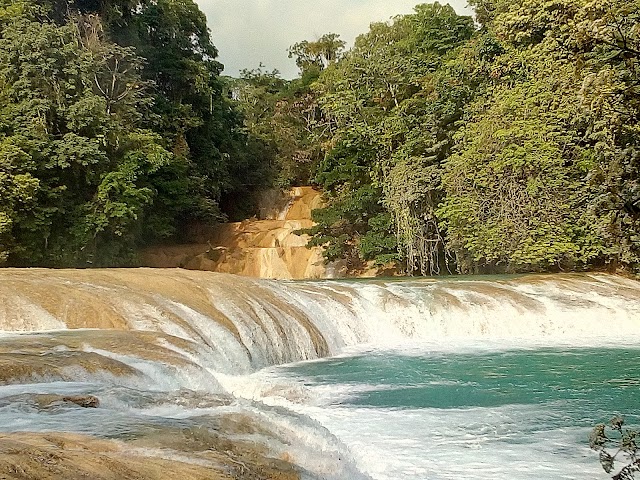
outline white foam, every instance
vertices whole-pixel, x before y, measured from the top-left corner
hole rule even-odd
[[[535,416],[545,413],[537,408],[509,406],[500,408],[455,410],[385,410],[366,408],[307,408],[304,412],[317,420],[348,445],[359,467],[377,480],[393,480],[452,479],[471,478],[481,480],[491,480],[502,478],[539,480],[543,478],[573,479],[594,478],[602,474],[598,461],[585,445],[589,433],[588,429],[549,430],[537,433],[518,431],[519,426],[528,425]]]
[[[110,432],[125,431],[131,418],[187,419],[197,415],[236,409],[251,415],[278,435],[282,441],[265,440],[275,456],[287,457],[303,468],[306,477],[339,480],[365,478],[359,471],[368,471],[376,480],[477,479],[514,478],[520,480],[548,478],[571,479],[597,476],[600,467],[591,454],[577,446],[588,432],[576,428],[533,430],[525,426],[537,418],[544,422],[547,408],[514,406],[441,411],[436,409],[404,410],[346,407],[335,405],[356,395],[381,388],[376,385],[306,386],[274,369],[246,375],[272,365],[316,359],[324,352],[330,355],[373,354],[379,349],[396,350],[404,355],[422,355],[426,352],[488,352],[519,348],[640,345],[640,283],[613,277],[596,275],[536,277],[492,282],[480,279],[447,281],[297,282],[269,282],[249,279],[219,282],[207,290],[212,306],[225,320],[211,318],[191,305],[144,292],[125,294],[112,300],[133,330],[160,332],[191,342],[193,348],[161,338],[160,345],[176,353],[184,362],[154,361],[87,347],[89,351],[121,361],[142,373],[137,378],[110,379],[77,371],[77,378],[94,385],[77,391],[92,393],[99,387],[118,385],[139,389],[141,395],[188,390],[216,393],[230,392],[249,401],[212,410],[165,405],[148,408],[106,394],[106,408],[84,413],[69,409],[51,416],[32,412],[25,416],[10,407],[1,413],[6,429],[63,429],[95,433],[105,423]],[[21,305],[25,320],[18,328],[48,330],[66,328],[62,321],[39,309],[36,303]],[[568,461],[567,447],[579,451],[583,462]],[[8,392],[30,390],[23,386],[16,390],[0,388],[0,397]],[[44,391],[57,391],[55,383]]]

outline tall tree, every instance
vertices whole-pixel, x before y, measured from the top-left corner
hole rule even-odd
[[[155,196],[151,176],[171,164],[173,156],[163,148],[158,137],[144,127],[146,110],[145,83],[140,76],[142,61],[132,50],[109,42],[102,38],[98,24],[92,29],[86,29],[85,18],[60,26],[50,20],[46,9],[26,2],[11,5],[13,15],[0,15],[0,140],[3,146],[0,163],[4,176],[9,178],[11,196],[5,201],[4,226],[4,250],[14,264],[81,265],[125,261],[135,245],[135,233]],[[16,209],[18,203],[28,208]]]
[[[635,2],[568,0],[514,2],[510,0],[480,0],[473,2],[479,9],[485,27],[503,43],[506,51],[491,62],[492,77],[501,82],[501,87],[484,99],[484,105],[472,112],[471,121],[460,136],[459,153],[448,162],[447,197],[441,213],[449,220],[450,246],[461,258],[461,269],[481,269],[497,263],[508,269],[522,270],[576,267],[587,264],[620,263],[636,268],[638,261],[638,226],[636,208],[638,170],[635,151],[637,143],[637,19],[639,5]],[[560,194],[552,204],[540,203],[541,196],[548,199]],[[497,193],[509,184],[513,186],[509,193]]]
[[[343,253],[343,245],[349,245],[350,257],[382,262],[401,258],[408,272],[437,273],[443,262],[443,236],[434,213],[439,201],[439,167],[451,145],[451,135],[469,91],[454,78],[459,72],[447,76],[441,72],[455,50],[471,38],[474,28],[471,18],[458,16],[452,8],[435,3],[416,6],[414,14],[397,17],[390,23],[373,24],[368,33],[359,37],[353,49],[322,75],[317,87],[320,105],[327,120],[323,139],[327,152],[317,177],[328,193],[331,203],[326,213],[316,213],[319,225],[312,233],[316,234],[315,243],[324,242],[329,246],[328,252]],[[338,219],[346,215],[344,223]]]
[[[301,76],[309,75],[317,75],[323,70],[340,59],[347,43],[340,39],[339,35],[334,33],[329,33],[321,36],[318,40],[314,41],[304,40],[295,44],[289,48],[289,58],[295,58],[296,64],[300,70]]]
[[[599,219],[599,226],[614,253],[612,262],[640,271],[640,28],[640,3],[617,0],[604,0],[600,2],[583,2],[574,19],[575,27],[571,32],[577,54],[584,59],[585,73],[579,92],[582,104],[588,115],[586,132],[592,145],[597,164],[590,175],[590,183],[595,187],[597,194],[591,204]]]

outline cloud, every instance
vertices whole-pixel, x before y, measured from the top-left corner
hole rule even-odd
[[[306,0],[195,0],[207,17],[213,40],[220,52],[219,60],[225,65],[225,74],[235,76],[244,68],[255,68],[262,62],[269,69],[277,68],[286,79],[297,76],[297,69],[293,60],[288,58],[287,48],[300,40],[314,40],[326,33],[338,33],[350,46],[357,35],[367,32],[370,22],[385,21],[396,15],[410,13],[418,0],[324,0],[320,1]],[[458,13],[470,14],[471,10],[466,7],[466,0],[448,0]]]

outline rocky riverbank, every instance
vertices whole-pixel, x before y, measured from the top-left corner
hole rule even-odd
[[[204,433],[200,431],[177,430],[159,432],[126,441],[96,438],[92,436],[67,433],[22,433],[0,434],[0,478],[7,480],[61,480],[177,480],[297,480],[299,476],[293,466],[285,460],[267,458],[256,446],[236,441],[232,442],[219,436]]]
[[[190,242],[186,244],[147,248],[141,254],[141,262],[143,266],[158,268],[182,268],[235,274],[252,277],[282,279],[329,278],[335,276],[341,265],[324,266],[321,247],[307,248],[308,236],[297,234],[298,230],[312,227],[311,211],[322,206],[321,193],[311,187],[297,187],[283,195],[266,195],[260,208],[260,216],[240,222],[222,224],[212,227],[198,227],[189,232]]]

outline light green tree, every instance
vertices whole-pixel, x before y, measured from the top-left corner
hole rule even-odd
[[[457,15],[451,6],[435,3],[418,5],[413,14],[395,17],[391,22],[372,24],[368,33],[358,37],[353,49],[323,73],[315,87],[319,103],[326,121],[319,136],[326,152],[325,162],[321,162],[317,178],[328,193],[331,204],[325,214],[317,214],[316,242],[325,242],[331,255],[349,252],[348,257],[381,262],[400,260],[408,273],[437,274],[445,263],[444,238],[435,214],[440,198],[440,166],[452,144],[451,136],[472,89],[463,84],[459,69],[446,67],[456,50],[472,37],[474,28],[471,18]]]
[[[289,48],[289,58],[294,58],[302,76],[309,74],[318,74],[323,70],[340,59],[346,45],[345,41],[341,40],[339,35],[334,33],[329,33],[323,35],[315,41],[304,40],[295,44]]]

